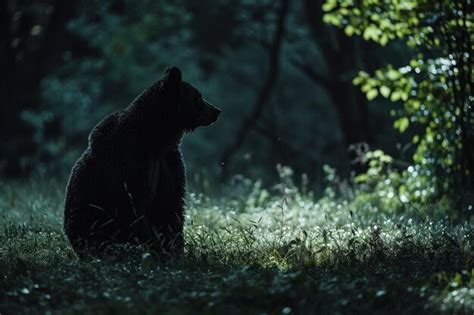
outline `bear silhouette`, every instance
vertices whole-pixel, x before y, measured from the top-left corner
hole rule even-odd
[[[181,72],[176,66],[167,69],[163,78],[144,91],[126,108],[108,116],[98,123],[89,135],[88,147],[72,168],[66,190],[64,220],[64,229],[73,249],[80,256],[101,254],[112,245],[125,244],[136,244],[145,245],[155,252],[173,255],[181,255],[184,251],[183,229],[185,197],[185,168],[180,147],[182,136],[200,126],[207,126],[215,122],[220,114],[219,110],[203,98],[198,90],[189,83],[182,81]]]

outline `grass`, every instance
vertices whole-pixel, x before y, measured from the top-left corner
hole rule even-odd
[[[474,310],[474,243],[473,222],[453,223],[439,215],[432,207],[425,206],[424,213],[430,213],[430,217],[420,214],[420,210],[408,209],[402,213],[379,208],[367,200],[363,202],[355,197],[337,198],[329,194],[318,200],[291,185],[281,184],[269,190],[262,189],[259,184],[244,180],[230,188],[218,198],[209,198],[203,195],[190,193],[188,199],[185,258],[160,265],[142,248],[126,248],[120,257],[111,257],[100,260],[79,261],[71,250],[62,232],[63,185],[33,180],[27,183],[3,182],[0,188],[0,314],[56,313],[61,314],[85,313],[180,314],[266,314],[367,313],[443,313],[472,314]]]

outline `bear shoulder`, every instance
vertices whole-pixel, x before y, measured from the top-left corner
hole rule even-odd
[[[89,145],[92,149],[105,148],[108,144],[112,143],[115,135],[116,134],[120,124],[120,120],[121,112],[117,112],[107,116],[96,125],[93,129],[89,135],[88,141]]]

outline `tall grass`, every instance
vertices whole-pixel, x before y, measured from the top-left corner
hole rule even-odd
[[[329,189],[322,198],[315,198],[306,187],[294,184],[290,177],[283,175],[281,183],[266,189],[260,183],[241,178],[224,190],[220,197],[211,199],[203,194],[191,193],[187,196],[186,252],[184,258],[160,264],[143,248],[125,248],[119,257],[113,256],[95,260],[79,261],[70,248],[62,231],[63,185],[39,180],[0,183],[0,314],[35,313],[207,313],[310,314],[321,313],[474,313],[474,287],[473,222],[453,223],[443,216],[441,205],[414,205],[402,213],[384,208],[366,195],[361,199],[356,190],[337,196]]]

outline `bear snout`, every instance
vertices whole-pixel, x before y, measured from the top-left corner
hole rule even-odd
[[[206,112],[205,117],[203,122],[203,126],[207,126],[217,121],[219,114],[220,116],[221,111],[220,109],[216,107],[206,100],[204,100],[204,103],[206,107]]]
[[[213,108],[212,111],[212,115],[214,116],[215,120],[216,121],[217,121],[219,114],[220,116],[221,110],[217,108]]]

